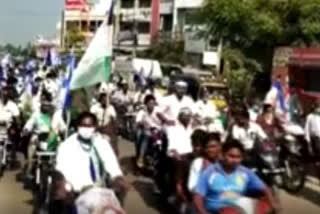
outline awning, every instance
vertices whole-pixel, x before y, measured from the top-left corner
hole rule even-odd
[[[293,55],[289,57],[289,66],[304,67],[320,67],[320,49],[301,49],[294,51]]]

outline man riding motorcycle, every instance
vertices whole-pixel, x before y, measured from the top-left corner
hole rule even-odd
[[[246,207],[242,200],[249,195],[248,194],[264,196],[267,200],[267,202],[260,202],[256,210],[260,213],[268,213],[268,207],[273,208],[276,212],[280,210],[280,206],[277,200],[273,196],[271,192],[259,177],[246,167],[240,165],[241,162],[245,154],[245,150],[243,146],[240,142],[232,140],[224,144],[222,148],[223,157],[221,161],[208,167],[201,174],[195,189],[194,200],[194,204],[199,214],[228,213],[243,213],[238,210],[246,210]]]
[[[253,148],[256,140],[260,140],[263,141],[267,139],[268,137],[259,125],[255,123],[250,121],[250,116],[247,110],[245,109],[238,113],[236,117],[236,122],[233,126],[231,130],[231,138],[237,140],[242,143],[246,151],[250,152]]]
[[[221,136],[224,132],[224,130],[222,122],[218,118],[220,115],[215,105],[209,101],[209,93],[205,90],[203,90],[202,94],[201,99],[196,102],[195,105],[195,120],[199,120],[197,121],[199,124],[200,128],[201,128],[209,132],[217,132],[221,134]]]
[[[97,103],[91,107],[90,112],[94,114],[97,117],[98,121],[99,129],[100,133],[101,133],[110,138],[110,142],[113,149],[117,156],[119,155],[118,140],[117,133],[118,135],[117,124],[117,115],[116,111],[114,107],[109,101],[106,93],[101,93],[99,96],[98,103]]]
[[[20,112],[18,106],[10,99],[11,95],[10,94],[10,88],[5,86],[0,91],[0,114],[2,114],[2,123],[3,123],[5,128],[6,128],[5,132],[9,141],[12,143],[12,157],[14,162],[16,159],[16,150],[19,142],[19,137],[18,132],[20,125],[20,118],[19,120]]]
[[[163,118],[162,118],[167,124],[171,124],[171,125],[177,122],[179,113],[182,108],[188,108],[191,110],[191,114],[194,109],[194,102],[190,96],[186,95],[187,89],[188,86],[186,82],[180,81],[179,81],[175,83],[175,93],[164,98],[163,97],[161,109],[162,108],[163,108],[162,112]]]
[[[68,213],[72,213],[74,209],[74,199],[86,190],[90,189],[91,187],[98,186],[104,187],[105,185],[106,174],[108,175],[113,187],[117,193],[117,188],[119,189],[118,193],[123,194],[125,190],[129,188],[129,186],[123,177],[123,174],[115,154],[108,141],[96,132],[96,130],[98,123],[97,118],[92,113],[84,112],[79,116],[77,124],[77,133],[72,135],[58,147],[56,169],[62,174],[61,183],[65,184],[60,186],[60,188],[56,189],[56,194],[54,194],[54,199],[50,213],[62,213],[62,210],[67,207]],[[70,192],[73,196],[73,200],[68,203]]]
[[[154,96],[152,95],[147,95],[144,100],[144,103],[146,107],[145,109],[140,110],[136,118],[136,121],[138,125],[140,132],[137,137],[137,147],[136,145],[137,151],[136,150],[137,156],[137,165],[139,168],[143,168],[144,163],[143,162],[144,157],[148,147],[148,145],[151,140],[152,135],[154,132],[161,131],[162,127],[162,122],[159,116],[160,111],[158,107],[156,105],[156,100]]]
[[[48,94],[44,93],[41,98],[41,103],[40,112],[34,112],[25,125],[23,131],[23,136],[27,136],[25,135],[31,134],[31,139],[28,146],[27,157],[28,161],[27,162],[27,168],[26,172],[27,178],[32,179],[32,176],[33,177],[31,173],[33,161],[33,158],[36,152],[37,147],[42,145],[37,145],[39,139],[37,138],[41,135],[46,135],[48,140],[52,130],[51,122],[53,113],[53,107],[51,103],[50,102],[51,98]],[[43,149],[47,150],[48,148],[52,146],[52,151],[56,145],[46,145],[49,147]]]

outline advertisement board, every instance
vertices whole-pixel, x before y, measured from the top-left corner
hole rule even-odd
[[[89,6],[87,0],[65,0],[65,10],[87,10]]]

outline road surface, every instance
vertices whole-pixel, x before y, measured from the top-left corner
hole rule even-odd
[[[121,140],[120,146],[121,156],[121,162],[124,166],[124,170],[128,179],[132,184],[134,188],[129,193],[125,201],[125,209],[128,214],[166,214],[173,213],[165,210],[158,200],[156,196],[152,194],[152,183],[150,180],[143,177],[137,177],[132,174],[132,169],[131,158],[133,155],[133,144]],[[16,181],[16,176],[19,171],[12,171],[10,172],[6,172],[5,176],[0,180],[0,214],[32,214],[32,195],[27,191],[23,190],[22,184]],[[305,213],[312,214],[320,214],[320,184],[308,184],[307,187],[299,196],[293,196],[281,191],[281,199],[283,207],[283,214],[301,214]]]

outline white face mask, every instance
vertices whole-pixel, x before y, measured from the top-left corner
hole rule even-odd
[[[79,127],[78,129],[78,133],[83,139],[88,140],[92,139],[92,136],[93,138],[95,132],[95,128],[91,127]]]

